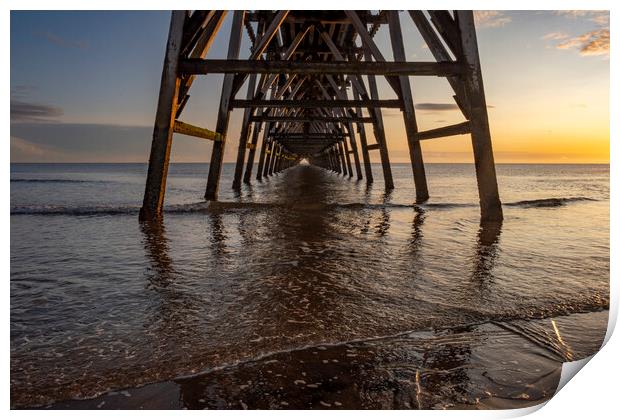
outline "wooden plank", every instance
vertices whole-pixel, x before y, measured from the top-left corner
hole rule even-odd
[[[468,120],[464,122],[439,128],[423,131],[417,133],[417,140],[423,140],[459,135],[466,134],[470,133],[470,124]]]
[[[161,216],[164,200],[172,141],[175,114],[177,109],[180,80],[177,76],[177,66],[182,45],[183,31],[186,15],[186,11],[172,11],[165,56],[164,60],[158,101],[153,133],[144,197],[139,216],[140,220],[152,220]]]
[[[373,144],[371,144],[367,146],[367,150],[376,150],[380,149],[381,145],[377,143]]]
[[[329,108],[354,107],[377,108],[401,108],[402,102],[399,100],[381,100],[377,99],[367,100],[317,100],[313,99],[295,100],[235,100],[230,101],[230,108],[236,108],[259,107],[269,108]]]
[[[173,131],[176,133],[215,141],[218,142],[225,141],[225,138],[218,133],[205,128],[198,127],[175,119]]]
[[[452,76],[459,75],[462,71],[462,67],[459,63],[447,62],[408,62],[404,61],[384,62],[342,62],[338,61],[322,62],[275,60],[245,60],[223,59],[183,59],[179,65],[179,73],[188,75],[195,74],[241,73],[311,74],[319,75],[328,74],[350,74],[396,76],[400,75],[421,76]]]

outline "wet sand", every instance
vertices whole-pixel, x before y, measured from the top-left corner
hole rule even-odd
[[[543,403],[553,396],[560,378],[562,363],[571,344],[542,346],[530,337],[519,333],[519,327],[509,323],[486,323],[464,327],[417,332],[396,336],[332,345],[311,347],[273,354],[255,360],[217,369],[200,375],[109,393],[93,399],[60,402],[46,407],[53,409],[508,409],[529,407]],[[606,311],[596,314],[580,314],[576,316],[599,323],[606,321]],[[537,320],[536,324],[545,325],[550,320]]]

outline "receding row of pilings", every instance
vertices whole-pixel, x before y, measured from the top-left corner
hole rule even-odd
[[[173,133],[179,133],[213,141],[205,197],[208,201],[217,199],[231,112],[236,108],[244,108],[232,188],[239,190],[243,182],[251,181],[260,132],[263,133],[256,171],[257,179],[277,173],[306,159],[312,164],[372,183],[370,151],[378,150],[386,190],[392,190],[394,186],[382,113],[382,108],[398,108],[402,113],[416,193],[416,202],[425,202],[429,195],[420,141],[462,134],[471,134],[482,220],[499,220],[503,218],[498,188],[473,16],[472,11],[427,11],[429,18],[421,11],[409,11],[410,16],[436,61],[432,62],[407,62],[399,13],[395,11],[234,11],[226,59],[205,59],[206,55],[224,19],[226,11],[173,11],[161,83],[141,219],[158,218],[162,213]],[[465,118],[465,122],[425,131],[418,130],[409,76],[430,76],[445,77],[454,91],[455,102]],[[178,120],[188,100],[190,87],[198,74],[224,73],[215,131],[194,126]],[[373,39],[380,24],[388,24],[394,62],[388,62]],[[376,75],[384,77],[398,99],[379,99]],[[249,59],[238,60],[244,26],[252,44]],[[371,124],[376,144],[368,144],[364,124]],[[237,93],[248,81],[246,100],[236,99]],[[354,126],[358,127],[360,149],[356,140]],[[356,43],[357,36],[361,41],[361,48]]]

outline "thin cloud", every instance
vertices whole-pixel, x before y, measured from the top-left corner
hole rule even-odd
[[[46,145],[37,144],[16,136],[10,136],[10,158],[12,162],[24,162],[45,159],[54,159],[59,157],[62,155],[55,149]]]
[[[27,102],[19,100],[11,99],[10,108],[10,116],[11,122],[49,122],[63,115],[63,109],[55,106]]]
[[[586,18],[590,21],[595,23],[600,26],[609,26],[609,11],[603,10],[562,10],[554,12],[558,15],[573,19],[582,18]]]
[[[511,17],[506,15],[501,11],[483,10],[474,11],[474,18],[476,26],[480,28],[495,28],[502,27],[511,22]]]
[[[454,103],[415,103],[415,109],[419,111],[424,111],[431,114],[436,113],[448,112],[460,110],[459,109],[458,105]],[[387,118],[401,116],[402,114],[401,110],[391,109],[387,109],[382,112],[383,116]],[[487,109],[495,108],[495,106],[491,105],[487,105]]]
[[[33,85],[16,85],[12,87],[11,86],[10,92],[11,98],[18,97],[23,97],[27,96],[38,89],[38,87]]]
[[[576,36],[567,36],[562,32],[550,33],[542,37],[546,40],[561,41],[555,44],[555,48],[562,50],[577,50],[581,56],[609,56],[610,45],[609,15],[609,11],[593,10],[563,10],[554,12],[556,15],[563,16],[572,19],[585,19],[595,24],[596,29],[590,31]]]
[[[571,38],[557,45],[556,48],[562,50],[566,50],[575,49],[579,50],[579,54],[583,56],[609,56],[610,42],[610,33],[609,29],[599,29]]]
[[[450,111],[459,109],[456,104],[446,103],[420,103],[415,105],[415,108],[419,110],[440,111]]]
[[[42,37],[51,43],[62,47],[69,48],[73,48],[82,50],[86,50],[89,48],[89,44],[85,41],[81,40],[76,41],[74,40],[69,40],[54,33],[49,31],[42,33],[37,33],[37,35]]]
[[[541,39],[546,40],[563,40],[570,37],[569,35],[563,32],[551,32],[541,37]]]

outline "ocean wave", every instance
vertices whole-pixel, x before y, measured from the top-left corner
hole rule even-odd
[[[559,207],[571,203],[585,201],[597,201],[596,199],[585,197],[579,196],[577,197],[551,198],[530,200],[526,200],[509,203],[504,203],[505,206],[524,207],[524,208],[533,207]]]
[[[56,206],[17,206],[11,208],[10,215],[37,215],[78,216],[115,215],[138,214],[140,207],[120,206],[86,206],[78,207]]]
[[[9,180],[12,183],[107,183],[112,181],[95,180],[63,179],[41,178],[13,178]]]
[[[304,211],[310,211],[340,209],[365,210],[396,209],[413,209],[420,212],[430,209],[447,209],[477,207],[479,204],[469,203],[435,203],[413,204],[383,203],[363,203],[359,202],[347,203],[302,203],[262,202],[238,202],[206,201],[202,202],[164,206],[164,213],[175,214],[185,214],[215,212],[220,211],[253,210],[261,211],[276,208]],[[66,206],[16,206],[11,208],[10,215],[68,215],[81,216],[138,214],[141,207],[135,206],[78,206],[74,207]],[[529,208],[559,207],[572,203],[586,201],[598,201],[587,197],[567,197],[517,201],[503,204],[503,206]]]

